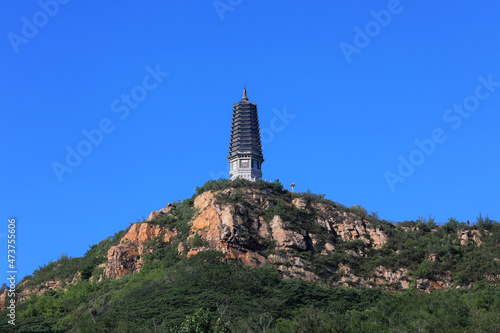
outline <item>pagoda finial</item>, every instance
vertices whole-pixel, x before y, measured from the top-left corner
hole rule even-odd
[[[246,89],[246,86],[244,86],[243,95],[242,100],[244,100],[248,101]]]

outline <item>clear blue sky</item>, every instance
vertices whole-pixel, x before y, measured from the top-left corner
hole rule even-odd
[[[67,1],[56,8],[53,1],[22,1],[6,0],[0,15],[0,92],[0,139],[2,160],[0,166],[0,248],[6,253],[7,219],[14,216],[17,221],[17,261],[20,278],[63,253],[79,257],[92,245],[172,202],[192,196],[194,189],[212,178],[227,177],[227,161],[232,105],[240,100],[244,83],[250,100],[258,105],[265,146],[264,179],[297,184],[296,190],[325,193],[328,198],[349,206],[358,204],[388,220],[400,221],[432,216],[442,223],[452,216],[462,221],[475,221],[480,211],[499,221],[500,107],[500,20],[500,2],[491,0],[481,1],[432,2],[416,0],[386,1],[171,1]],[[68,149],[87,155],[67,159]],[[0,260],[0,274],[6,276],[7,260]],[[91,143],[84,134],[93,135]]]

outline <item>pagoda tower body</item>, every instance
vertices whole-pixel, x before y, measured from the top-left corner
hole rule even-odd
[[[233,180],[237,178],[242,178],[254,181],[262,178],[262,171],[261,166],[264,161],[263,157],[258,116],[257,109],[257,105],[248,101],[246,87],[243,92],[242,100],[233,106],[232,128],[231,133],[230,147],[228,159],[230,164],[230,172],[229,176]]]

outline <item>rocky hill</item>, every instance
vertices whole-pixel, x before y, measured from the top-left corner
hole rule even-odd
[[[477,225],[469,226],[452,219],[445,226],[437,226],[431,221],[409,221],[395,225],[379,219],[375,213],[369,214],[360,206],[346,207],[312,193],[290,193],[277,183],[220,180],[207,183],[192,198],[179,202],[167,204],[165,208],[152,212],[147,220],[134,224],[97,245],[92,246],[84,258],[70,258],[63,256],[58,260],[39,270],[21,282],[19,300],[23,302],[51,291],[64,293],[80,281],[88,281],[96,286],[137,274],[142,270],[165,269],[175,261],[199,257],[212,263],[214,257],[222,265],[234,260],[257,269],[272,269],[285,279],[295,278],[327,287],[366,287],[394,292],[412,288],[427,293],[437,289],[469,289],[484,283],[497,286],[500,276],[500,235],[498,223],[481,217]]]

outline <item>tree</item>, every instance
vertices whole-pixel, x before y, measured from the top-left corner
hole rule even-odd
[[[490,230],[492,227],[495,221],[491,220],[488,216],[488,214],[484,219],[480,211],[478,218],[477,216],[477,222],[476,226],[477,226],[479,230]]]
[[[231,331],[229,322],[225,322],[220,318],[214,320],[212,314],[207,310],[202,308],[198,310],[192,315],[186,317],[185,321],[181,325],[181,326],[172,330],[172,333],[228,333]]]

